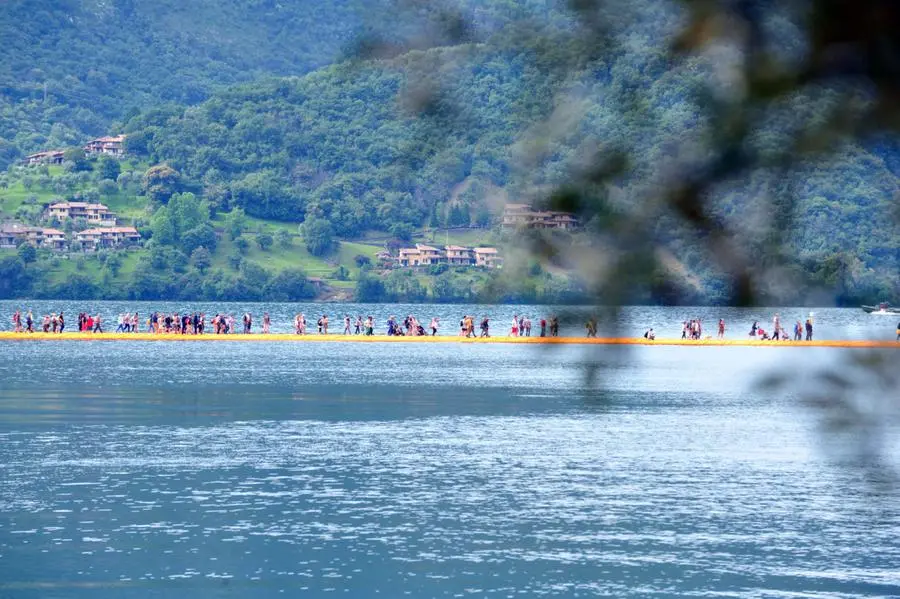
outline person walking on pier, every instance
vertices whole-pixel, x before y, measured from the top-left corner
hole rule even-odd
[[[432,336],[436,336],[438,330],[439,324],[439,319],[436,317],[431,318],[430,327],[432,334]]]
[[[725,335],[726,327],[724,319],[720,319],[718,323],[718,339],[724,339]]]
[[[61,311],[58,317],[59,329],[59,333],[62,334],[64,330],[65,326],[65,322],[64,313],[62,312]]]
[[[587,330],[587,338],[596,338],[597,332],[597,322],[595,318],[591,317],[587,321],[585,326]]]
[[[813,326],[812,317],[808,317],[805,323],[806,337],[806,341],[813,341]]]
[[[490,338],[489,331],[489,318],[486,316],[484,316],[480,324],[481,333],[480,337],[485,338]]]
[[[347,336],[351,335],[351,319],[349,315],[350,314],[345,314],[344,321],[344,325],[343,335],[347,335]]]
[[[103,333],[101,316],[98,312],[93,321],[93,333]]]
[[[362,332],[363,326],[363,320],[361,315],[357,315],[354,325],[354,334],[359,336]]]
[[[547,322],[545,318],[541,318],[540,323],[540,337],[545,337],[546,335]]]

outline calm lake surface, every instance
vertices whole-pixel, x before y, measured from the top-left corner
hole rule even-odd
[[[492,345],[70,342],[0,342],[0,597],[269,597],[275,595],[382,597],[542,596],[679,597],[900,597],[900,489],[872,484],[864,470],[843,460],[859,444],[859,434],[830,435],[821,426],[821,414],[802,403],[798,390],[861,349],[640,347],[623,350]],[[651,326],[680,334],[680,319],[698,315],[711,322],[721,313],[743,336],[753,319],[770,321],[772,311],[640,308],[627,311],[618,326],[629,331]],[[892,338],[895,321],[851,310],[814,310],[824,338]],[[516,307],[370,306],[346,310],[354,313],[444,315],[450,322],[462,313],[489,313],[504,323]],[[208,310],[292,315],[297,306],[232,306]],[[799,385],[777,390],[762,378],[773,371],[790,372]],[[74,303],[34,302],[32,309],[76,312],[89,308]],[[900,440],[900,424],[889,413],[879,419],[886,439]],[[307,314],[345,312],[344,305],[306,307]],[[142,304],[137,311],[200,309]],[[897,442],[884,447],[888,463],[900,456]],[[113,315],[127,304],[93,303]],[[4,302],[1,311],[29,306]],[[530,307],[533,317],[552,309]]]

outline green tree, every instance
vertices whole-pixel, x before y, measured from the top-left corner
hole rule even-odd
[[[9,298],[24,297],[29,294],[31,286],[31,277],[24,261],[18,256],[8,255],[0,259],[0,298]]]
[[[308,281],[304,272],[299,269],[288,268],[281,271],[269,282],[266,293],[267,297],[270,297],[279,301],[299,301],[310,298],[315,297],[315,289]]]
[[[151,167],[147,170],[143,178],[142,188],[144,192],[152,201],[164,204],[168,202],[171,197],[182,189],[182,181],[181,174],[173,168],[165,164]]]
[[[245,229],[247,220],[244,210],[240,207],[236,207],[225,217],[225,229],[231,239],[234,240],[241,236]]]
[[[390,227],[390,234],[395,238],[399,240],[408,242],[412,239],[413,231],[412,226],[407,223],[396,223]]]
[[[300,232],[303,238],[305,246],[311,255],[318,256],[324,256],[332,249],[333,243],[333,230],[329,222],[321,218],[310,217],[300,226]]]
[[[37,258],[37,250],[31,243],[22,243],[17,250],[18,257],[23,263],[28,264],[34,262]]]
[[[233,240],[234,246],[240,254],[246,254],[249,249],[249,243],[245,237],[240,236]]]
[[[196,248],[203,247],[210,251],[215,251],[217,240],[215,232],[212,226],[208,223],[204,223],[185,232],[181,235],[180,244],[181,249],[187,254],[191,254]]]
[[[201,273],[205,273],[212,263],[212,257],[210,252],[206,247],[200,246],[193,250],[191,254],[191,262],[196,269]]]
[[[123,261],[121,256],[118,253],[114,252],[107,255],[104,263],[107,270],[111,273],[113,277],[117,276],[122,266]]]
[[[121,173],[121,166],[118,160],[107,155],[103,155],[98,159],[97,168],[98,177],[102,180],[110,180],[114,182],[116,181]]]
[[[357,285],[354,297],[356,302],[361,302],[372,303],[384,301],[386,298],[386,292],[384,283],[378,278],[370,274],[365,273],[360,276]]]
[[[257,234],[256,238],[256,242],[259,248],[263,251],[268,251],[272,246],[274,242],[272,235],[266,232],[261,233]]]
[[[83,172],[92,170],[83,148],[70,148],[65,150],[64,155],[64,162],[66,165],[68,170],[72,172]]]
[[[288,231],[283,229],[279,229],[274,236],[279,247],[283,249],[288,249],[292,247],[293,240],[291,235]]]

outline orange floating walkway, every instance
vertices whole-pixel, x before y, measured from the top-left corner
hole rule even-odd
[[[686,340],[678,338],[658,338],[652,342],[643,338],[527,337],[510,337],[468,338],[450,335],[438,336],[411,336],[389,337],[385,335],[319,335],[315,334],[301,335],[281,333],[267,335],[256,333],[248,335],[240,334],[218,335],[211,334],[193,335],[138,333],[98,333],[68,332],[63,334],[43,333],[16,333],[7,331],[0,333],[0,341],[158,341],[181,342],[260,342],[357,343],[458,343],[487,344],[495,343],[510,344],[563,345],[660,345],[664,346],[723,347],[729,346],[750,347],[823,347],[846,348],[889,348],[900,349],[900,343],[892,341],[837,340],[795,341],[766,341],[745,339],[727,340],[710,339],[698,340]]]

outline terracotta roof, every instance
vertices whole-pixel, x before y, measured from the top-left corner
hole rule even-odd
[[[65,154],[63,150],[47,150],[28,155],[26,158],[36,158],[48,156],[61,155]]]
[[[49,205],[49,209],[66,209],[79,208],[101,210],[109,210],[108,207],[100,203],[76,202],[60,202]]]
[[[416,244],[416,249],[420,251],[426,251],[437,252],[441,251],[436,248],[427,245],[421,244]]]
[[[86,229],[76,234],[79,235],[92,235],[115,234],[113,233],[138,235],[140,233],[133,227],[104,227],[100,228]]]
[[[491,247],[485,247],[483,248],[474,248],[473,252],[477,253],[486,254],[494,254],[498,253],[498,249]]]
[[[7,233],[15,233],[26,232],[32,229],[29,227],[20,223],[2,223],[0,226],[0,232]]]
[[[449,251],[471,251],[469,248],[465,247],[452,245],[448,245],[445,249]]]
[[[124,135],[120,135],[116,136],[107,136],[95,139],[88,142],[89,143],[102,143],[119,142],[123,142],[126,136]]]

